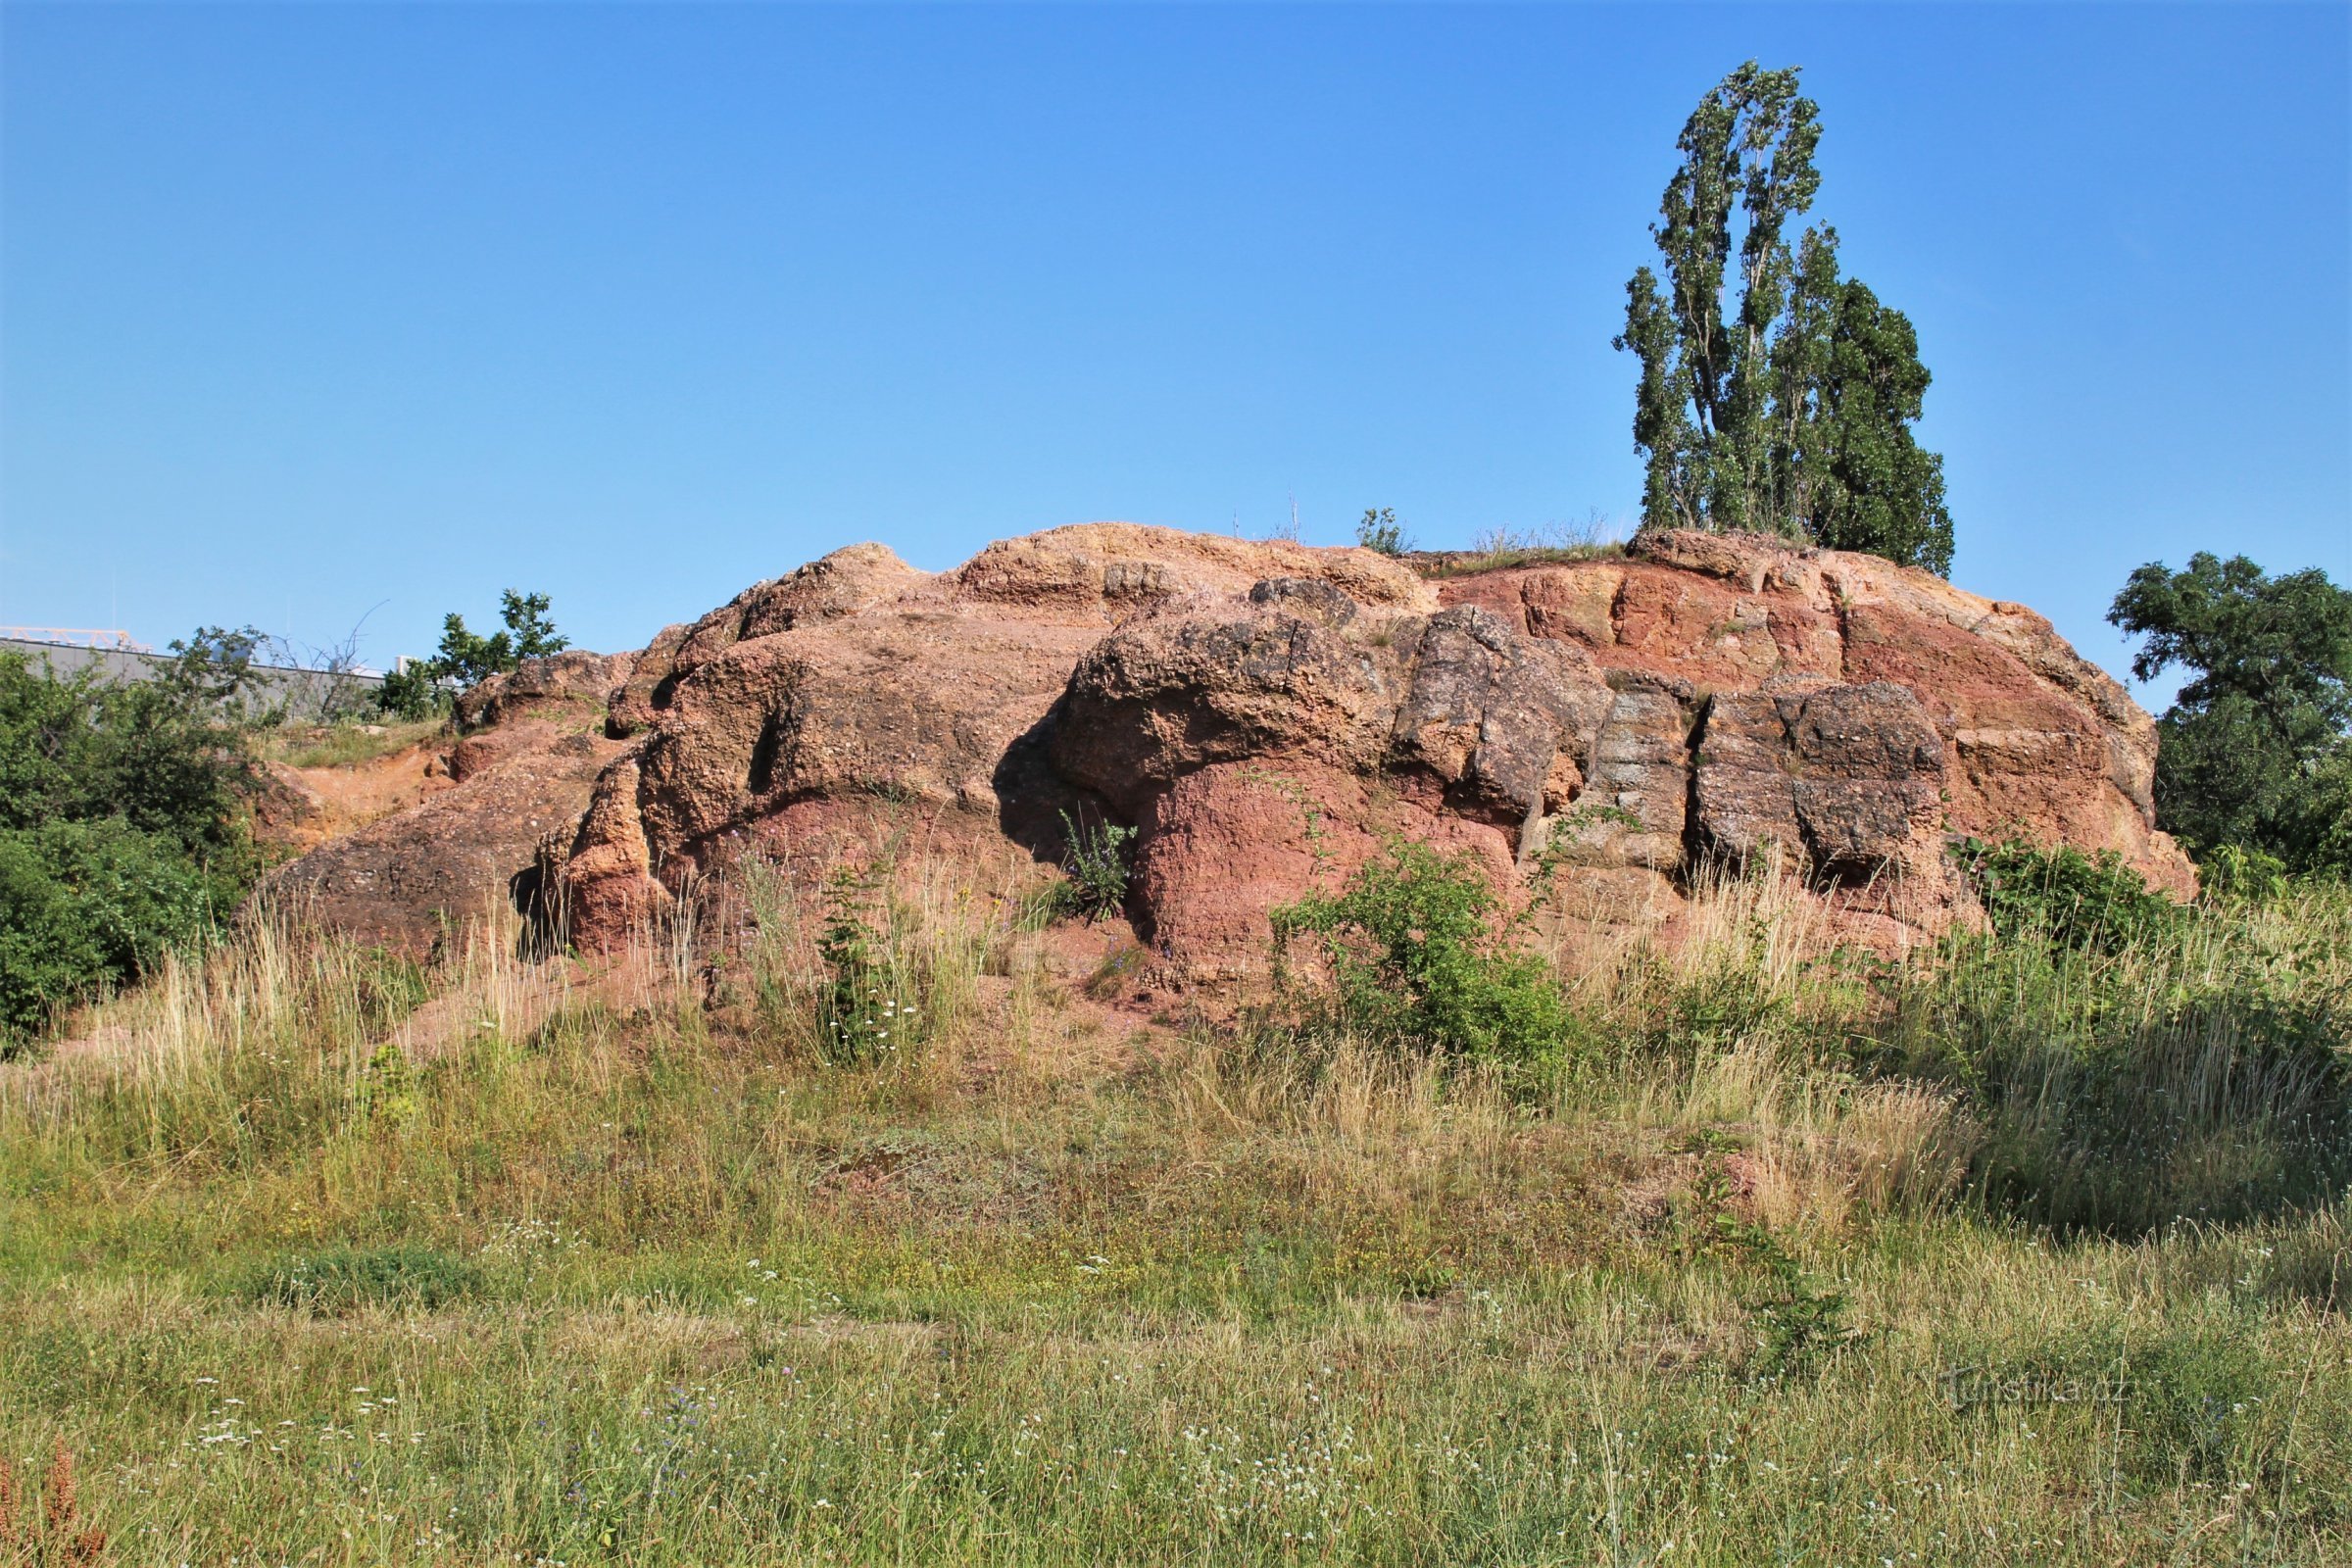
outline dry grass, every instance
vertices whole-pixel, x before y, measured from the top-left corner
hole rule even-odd
[[[1916,1049],[2004,1016],[2093,1033],[2191,1100],[2191,1132],[2230,1123],[2253,1149],[2276,1129],[2210,1080],[2271,1026],[2249,1013],[2225,1030],[2100,984],[2180,987],[2180,1006],[2249,995],[2307,1019],[2342,972],[2336,906],[2248,913],[2236,938],[2201,933],[2099,975],[2005,956],[1863,972],[1830,963],[1772,884],[1703,890],[1681,953],[1632,952],[1570,978],[1592,1053],[1550,1093],[1341,1038],[1301,1054],[1235,1029],[1145,1030],[1078,993],[1095,960],[1034,918],[1026,866],[996,885],[912,860],[878,880],[865,908],[885,974],[919,1000],[926,1028],[909,1054],[865,1067],[829,1066],[806,1009],[825,980],[806,901],[777,881],[744,909],[698,905],[612,969],[522,962],[505,917],[478,922],[429,974],[271,922],[98,1011],[87,1048],[0,1069],[0,1454],[20,1456],[18,1519],[30,1518],[40,1456],[74,1453],[77,1530],[106,1531],[115,1561],[713,1562],[2328,1562],[2352,1522],[2352,1373],[2343,1203],[2072,1241],[2014,1223],[1982,1185],[1987,1154],[2057,1124],[1983,1099]],[[1855,1054],[1864,1036],[1923,1066],[1904,1074]],[[2115,1376],[2121,1400],[2048,1396]]]

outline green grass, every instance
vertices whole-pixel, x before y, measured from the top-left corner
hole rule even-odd
[[[2352,1203],[2279,1168],[2332,1155],[2323,1056],[2297,1055],[2295,1127],[2229,1090],[2240,1061],[2342,1049],[2345,900],[2205,913],[2168,949],[2083,958],[1997,944],[1894,968],[1810,956],[1769,888],[1715,889],[1683,955],[1632,950],[1571,966],[1581,1054],[1544,1089],[1326,1037],[1158,1026],[1125,1047],[1080,1003],[1015,887],[996,902],[925,872],[871,906],[876,958],[925,1003],[919,1038],[876,1066],[825,1066],[809,1009],[825,981],[771,885],[762,933],[712,978],[673,949],[618,973],[522,971],[495,933],[421,980],[375,957],[273,928],[112,1005],[123,1039],[108,1054],[0,1066],[0,1446],[30,1489],[62,1439],[113,1561],[407,1563],[2331,1563],[2352,1540]],[[2143,1073],[2205,1097],[2142,1142],[2187,1150],[2232,1130],[2236,1160],[2145,1164],[2163,1200],[2119,1200],[2089,1158]]]
[[[447,731],[446,719],[410,720],[390,719],[378,722],[340,722],[328,725],[293,727],[265,734],[262,744],[263,754],[271,760],[298,768],[340,767],[357,766],[399,752]]]

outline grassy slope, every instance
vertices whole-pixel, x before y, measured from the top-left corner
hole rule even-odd
[[[1051,943],[934,886],[902,901],[887,949],[929,1037],[877,1068],[822,1066],[807,1004],[807,941],[781,926],[710,993],[680,966],[535,990],[490,941],[429,977],[328,945],[270,935],[116,1004],[117,1053],[0,1068],[0,1450],[35,1470],[61,1439],[79,1463],[80,1505],[122,1562],[2336,1562],[2352,1554],[2352,1335],[2342,1314],[2346,1206],[2068,1241],[1990,1211],[1962,1169],[2032,1145],[2047,1111],[1975,1111],[1949,1081],[1881,1083],[1843,1070],[1857,1018],[1899,1015],[1903,1051],[1951,1024],[1957,982],[1921,972],[1862,990],[1775,947],[1773,912],[1724,893],[1717,936],[1676,966],[1616,965],[1579,986],[1597,1037],[1623,1043],[1533,1101],[1342,1047],[1311,1073],[1263,1040],[1158,1028],[1120,1052],[1052,971]],[[2217,952],[2302,956],[2264,995],[2283,1006],[2341,995],[2347,912],[2339,902],[2221,934]],[[2195,985],[2193,953],[2087,979],[1979,967],[1965,983],[2060,1012],[2093,982],[2136,999]],[[2242,1174],[2278,1140],[2230,1111],[2210,1063],[2178,1077],[2222,1103]],[[2210,1157],[2179,1189],[2215,1196]]]

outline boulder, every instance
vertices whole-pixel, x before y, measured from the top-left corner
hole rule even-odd
[[[604,655],[578,650],[570,650],[522,662],[513,670],[491,676],[457,698],[454,715],[462,732],[496,726],[549,708],[583,705],[601,714],[615,691],[627,681],[638,659],[635,654]]]

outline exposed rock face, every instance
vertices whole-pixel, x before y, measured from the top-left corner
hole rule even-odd
[[[612,708],[614,733],[643,732],[627,763],[607,773],[574,846],[566,889],[574,936],[591,944],[619,941],[689,875],[720,868],[742,845],[787,836],[795,809],[814,801],[883,804],[931,816],[956,811],[1029,843],[1053,831],[1056,809],[1082,800],[1045,760],[1047,721],[1078,662],[1119,620],[1183,596],[1238,597],[1276,572],[1330,591],[1325,601],[1435,608],[1435,594],[1402,566],[1371,553],[1250,543],[1128,524],[1084,524],[993,545],[958,570],[934,576],[907,567],[880,546],[854,546],[744,596],[683,634],[658,641]]]
[[[625,738],[647,727],[670,703],[676,684],[737,644],[854,614],[926,579],[884,546],[869,543],[850,546],[771,581],[759,584],[692,625],[665,627],[636,662],[632,674],[613,696],[607,725],[613,738]]]
[[[635,654],[602,655],[575,649],[525,662],[514,670],[488,678],[459,698],[454,711],[462,731],[506,724],[523,715],[552,707],[584,703],[602,710],[618,686],[627,680],[638,659]]]
[[[1335,875],[1358,863],[1390,833],[1475,847],[1504,878],[1548,810],[1565,808],[1583,786],[1581,766],[1611,698],[1595,667],[1581,654],[1523,636],[1492,613],[1466,606],[1428,614],[1341,614],[1320,595],[1261,582],[1246,601],[1208,599],[1177,605],[1113,632],[1078,662],[1053,732],[1052,758],[1059,771],[1143,827],[1137,866],[1143,933],[1193,973],[1228,973],[1263,954],[1267,908],[1298,894],[1314,874]],[[1314,620],[1290,612],[1295,605],[1322,612]]]
[[[1012,840],[1054,854],[1061,809],[1104,814],[1139,827],[1131,912],[1172,978],[1232,975],[1264,957],[1269,907],[1341,878],[1395,834],[1472,851],[1506,884],[1544,851],[1567,862],[1548,894],[1589,914],[1676,905],[1679,883],[1706,859],[1774,858],[1815,880],[1855,935],[1891,946],[1941,928],[1969,906],[1945,860],[1947,833],[2024,834],[2118,852],[2162,887],[2189,891],[2188,862],[2152,824],[2153,722],[2034,614],[1880,561],[1740,536],[1660,534],[1624,556],[1424,581],[1398,563],[1361,550],[1315,550],[1120,524],[1088,524],[998,543],[950,573],[922,573],[876,545],[854,546],[759,587],[627,660],[566,655],[468,700],[473,732],[450,756],[457,787],[288,869],[331,917],[371,932],[413,931],[529,866],[549,826],[569,841],[547,860],[579,942],[610,946],[747,849],[823,858],[882,821],[918,821],[933,844]]]
[[[1443,588],[1447,602],[1485,605],[1531,634],[1580,646],[1616,680],[1644,675],[1688,686],[1679,700],[1693,721],[1708,708],[1695,694],[1804,690],[1809,685],[1892,686],[1908,692],[1943,745],[1933,770],[1945,830],[1995,838],[2017,833],[2045,842],[2114,850],[2157,886],[2183,897],[2194,890],[2194,868],[2153,822],[2154,723],[2111,677],[2076,654],[2040,615],[2017,604],[1983,600],[1920,571],[1862,555],[1799,550],[1757,536],[1666,532],[1638,539],[1627,559],[1542,565],[1455,579]],[[1759,714],[1742,704],[1724,708],[1724,734],[1748,736]],[[1728,778],[1712,794],[1728,801],[1736,792]],[[1891,716],[1886,700],[1873,700],[1873,710]],[[1738,829],[1713,843],[1736,847]],[[1701,774],[1712,747],[1700,742]],[[1816,870],[1843,873],[1816,858]]]
[[[602,737],[605,710],[616,686],[628,677],[636,656],[566,651],[486,680],[461,699],[456,711],[461,734],[421,767],[433,793],[346,836],[334,838],[272,874],[270,894],[365,942],[419,953],[429,951],[445,929],[482,912],[491,900],[525,897],[540,848],[552,835],[568,845],[599,776],[624,748]]]
[[[268,885],[271,896],[361,941],[420,954],[430,950],[444,929],[481,913],[491,901],[521,897],[540,845],[552,833],[569,840],[601,772],[623,750],[576,715],[567,725],[540,717],[521,720],[503,736],[506,755],[469,770],[458,784],[345,837],[332,840],[274,872]]]

